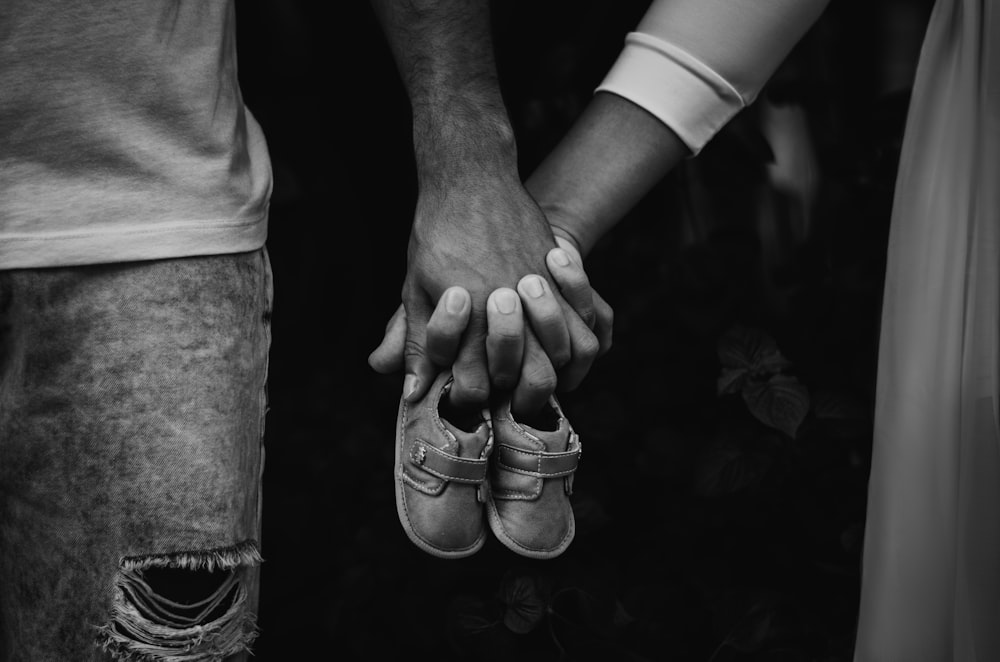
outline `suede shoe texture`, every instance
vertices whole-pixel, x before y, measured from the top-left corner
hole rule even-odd
[[[483,506],[486,490],[487,459],[493,447],[493,438],[488,410],[481,413],[479,425],[471,432],[463,430],[440,415],[441,401],[451,386],[451,373],[447,371],[439,375],[429,392],[421,401],[409,405],[401,398],[398,416],[395,461],[396,502],[399,519],[410,540],[424,551],[441,558],[457,558],[471,555],[481,548],[486,538]]]
[[[554,558],[566,550],[575,535],[575,520],[569,497],[572,491],[573,474],[579,461],[581,447],[578,437],[553,396],[548,405],[555,420],[551,430],[541,430],[513,420],[509,399],[493,409],[492,416],[496,447],[490,462],[490,491],[486,507],[490,528],[500,542],[519,555],[541,559]]]

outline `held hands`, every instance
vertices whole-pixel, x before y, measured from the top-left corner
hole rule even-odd
[[[529,413],[540,407],[558,386],[563,390],[572,390],[582,381],[595,357],[610,348],[613,312],[610,306],[590,287],[578,249],[564,237],[556,236],[558,247],[547,251],[545,263],[558,288],[556,293],[544,278],[534,274],[525,275],[516,284],[517,291],[503,286],[489,293],[485,306],[485,365],[471,367],[487,372],[492,387],[512,391],[514,411]],[[368,359],[377,372],[391,373],[406,365],[407,381],[404,389],[412,387],[414,376],[422,382],[407,396],[410,401],[420,398],[438,369],[449,366],[460,353],[464,334],[470,326],[473,309],[471,294],[462,287],[452,286],[444,290],[422,331],[423,346],[411,347],[415,334],[402,304],[389,321],[383,341]],[[569,354],[570,360],[556,376],[552,369],[549,347],[559,356]],[[537,328],[547,342],[534,341],[530,332]],[[565,327],[560,326],[559,315],[571,316]],[[464,404],[476,404],[478,400],[467,400]],[[524,323],[525,315],[529,323],[528,329]],[[404,358],[404,345],[409,350]]]

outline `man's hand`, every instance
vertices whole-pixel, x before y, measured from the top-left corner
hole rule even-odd
[[[543,214],[518,181],[501,175],[476,182],[455,181],[445,186],[425,186],[420,194],[408,251],[408,271],[402,294],[407,321],[405,360],[407,398],[421,398],[439,368],[452,366],[455,382],[451,392],[456,405],[484,405],[492,386],[507,391],[516,386],[521,405],[529,409],[540,407],[555,388],[559,371],[573,379],[586,372],[597,350],[597,339],[582,320],[544,278],[522,276],[546,272],[546,253],[556,245]],[[517,289],[531,324],[527,330],[516,325],[495,329],[487,353],[487,315],[520,317],[516,298],[502,292],[488,305],[488,297],[499,288]],[[427,332],[434,308],[440,301],[451,316],[467,316],[467,326],[459,344],[437,341],[443,336],[451,338],[446,327],[438,334],[437,319]],[[468,291],[469,299],[453,293],[444,298],[445,291],[456,283]]]

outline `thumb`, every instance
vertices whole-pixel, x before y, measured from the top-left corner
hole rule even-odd
[[[407,402],[412,403],[421,399],[429,389],[437,375],[437,369],[427,356],[426,347],[427,325],[432,311],[429,305],[421,299],[416,297],[406,305],[406,328],[404,346],[404,363],[405,375],[403,389],[403,396]]]
[[[383,338],[378,346],[371,353],[368,358],[368,362],[371,368],[380,374],[390,374],[402,369],[404,365],[404,350],[406,335],[406,317],[404,308],[401,303],[387,323]]]
[[[578,245],[575,241],[563,236],[558,233],[554,233],[554,238],[556,245],[569,253],[576,260],[577,264],[582,265],[583,263],[583,259]]]

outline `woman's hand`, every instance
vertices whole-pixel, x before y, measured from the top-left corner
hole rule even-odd
[[[490,293],[486,305],[486,353],[490,379],[496,384],[509,384],[515,412],[531,412],[545,402],[558,385],[560,390],[571,390],[579,385],[596,357],[611,348],[613,312],[610,306],[591,288],[576,244],[556,231],[557,247],[550,250],[545,259],[549,271],[562,297],[559,301],[545,279],[533,273],[520,279],[516,290],[501,287]],[[455,356],[468,325],[472,298],[463,287],[449,287],[444,291],[432,313],[426,327],[425,342],[428,357],[438,365],[447,367],[449,358]],[[570,332],[579,339],[574,343],[572,359],[558,376],[558,381],[538,374],[536,366],[543,365],[544,349],[525,332],[524,317],[534,326],[542,326],[546,315],[557,315],[559,311],[571,313],[563,316],[587,328],[578,328],[570,321]],[[407,329],[406,313],[401,305],[388,323],[382,342],[369,357],[369,364],[379,373],[391,373],[403,368]]]

